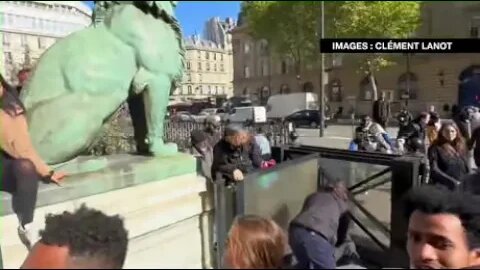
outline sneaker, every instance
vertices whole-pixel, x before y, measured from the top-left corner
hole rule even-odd
[[[19,226],[17,229],[18,234],[21,241],[26,247],[29,251],[33,245],[37,242],[38,238],[39,237],[36,237],[35,233],[37,233],[35,229],[31,223],[23,226]]]

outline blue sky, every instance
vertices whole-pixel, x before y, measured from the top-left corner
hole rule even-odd
[[[182,26],[185,37],[196,33],[201,34],[203,31],[204,24],[209,18],[217,16],[223,19],[227,17],[233,17],[236,21],[240,8],[240,1],[179,1],[176,12],[178,18]],[[93,5],[93,1],[84,1],[91,6]]]

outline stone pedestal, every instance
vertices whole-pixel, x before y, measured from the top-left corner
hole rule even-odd
[[[159,158],[123,155],[96,158],[90,157],[81,157],[68,163],[60,165],[58,169],[71,174],[61,186],[41,184],[35,217],[36,228],[44,228],[44,216],[49,213],[60,213],[66,210],[71,211],[85,203],[89,207],[95,208],[109,214],[119,214],[124,217],[130,240],[125,268],[199,268],[210,267],[211,211],[212,207],[207,192],[205,179],[196,175],[196,159],[188,155],[180,154],[167,158]],[[18,221],[11,209],[11,196],[3,192],[0,219],[2,235],[0,241],[4,266],[6,268],[19,268],[28,252],[18,239],[17,232]]]

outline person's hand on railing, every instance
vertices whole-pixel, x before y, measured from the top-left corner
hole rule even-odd
[[[233,179],[236,181],[242,181],[244,180],[244,176],[241,170],[237,169],[236,168],[233,172]]]

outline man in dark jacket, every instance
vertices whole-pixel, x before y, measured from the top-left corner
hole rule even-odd
[[[385,92],[382,92],[381,95],[380,99],[376,100],[373,105],[373,118],[375,122],[379,124],[384,128],[386,128],[387,122],[390,116],[390,103],[385,98]]]
[[[346,243],[348,229],[349,223],[347,199],[347,190],[343,184],[339,183],[332,187],[312,194],[307,197],[300,213],[294,218],[290,224],[289,233],[289,244],[298,262],[297,268],[301,269],[336,269],[336,260],[343,256],[335,256],[336,248]],[[351,248],[342,253],[349,253],[353,259],[356,254],[353,242],[351,242]]]
[[[216,177],[217,172],[221,173],[229,180],[242,181],[246,173],[250,172],[256,168],[260,168],[263,162],[258,145],[255,142],[252,136],[242,126],[231,124],[225,128],[225,132],[224,137],[214,146],[213,154],[212,177]]]

